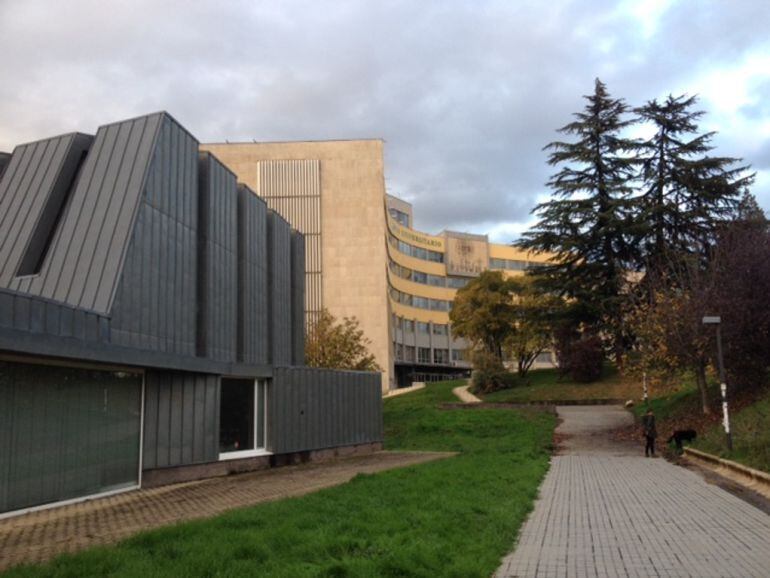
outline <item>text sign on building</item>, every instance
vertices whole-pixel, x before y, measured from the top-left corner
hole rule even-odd
[[[447,274],[458,276],[475,277],[488,268],[488,244],[486,236],[445,232],[446,250],[445,255]]]

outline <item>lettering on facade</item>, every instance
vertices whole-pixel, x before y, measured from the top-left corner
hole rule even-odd
[[[398,233],[398,236],[404,239],[408,239],[424,246],[434,247],[440,249],[444,247],[440,240],[432,239],[415,233],[393,221],[390,222],[393,227]]]
[[[457,236],[446,234],[446,266],[448,275],[472,277],[478,276],[483,271],[488,268],[488,244],[485,237]]]

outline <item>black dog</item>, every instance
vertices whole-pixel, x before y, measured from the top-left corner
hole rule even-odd
[[[668,443],[674,442],[678,451],[682,451],[682,442],[686,441],[691,442],[697,438],[697,434],[695,430],[689,429],[687,430],[678,430],[674,431],[672,436],[667,440],[667,444]]]

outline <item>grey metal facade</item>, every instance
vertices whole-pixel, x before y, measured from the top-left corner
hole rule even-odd
[[[199,175],[198,230],[199,234],[198,275],[198,355],[228,362],[236,361],[237,351],[239,272],[238,228],[231,225],[238,220],[238,193],[235,175],[209,153],[199,153]]]
[[[273,365],[278,366],[290,365],[292,358],[291,352],[292,340],[291,307],[291,229],[288,223],[276,213],[268,210],[267,228],[268,270],[268,296],[270,304],[269,313],[270,360]]]
[[[277,305],[271,301],[269,290],[269,265],[268,211],[264,202],[251,192],[248,187],[240,185],[238,191],[239,216],[238,220],[239,240],[238,252],[239,270],[239,304],[238,353],[240,362],[258,364],[268,364],[270,360],[270,345],[269,326],[270,308]]]
[[[0,177],[0,484],[0,511],[137,484],[139,455],[145,472],[219,461],[222,378],[271,379],[268,389],[268,446],[275,454],[381,441],[382,423],[379,374],[298,368],[304,361],[305,239],[209,153],[200,154],[197,140],[165,112],[102,126],[94,136],[74,133],[17,146]],[[82,471],[58,459],[85,435],[122,440],[119,446],[100,449]],[[28,467],[20,453],[28,450],[19,436],[30,426],[20,417],[44,415],[62,427],[35,429],[35,463]],[[68,430],[79,395],[94,402],[94,410]],[[16,406],[28,390],[37,392],[29,405],[46,396],[63,401],[57,406],[41,402],[41,410]],[[45,476],[40,491],[25,494],[30,475]],[[144,391],[143,428],[139,427],[140,411],[134,407],[137,391]],[[110,409],[117,429],[100,419],[97,406]]]
[[[220,380],[218,376],[183,372],[149,371],[145,374],[145,398],[143,456],[143,470],[210,462],[218,460],[219,408],[219,394]]]
[[[292,355],[291,366],[301,366],[305,364],[305,326],[304,301],[306,276],[303,264],[305,260],[305,246],[303,235],[296,231],[292,231],[291,242],[291,307]]]
[[[269,449],[276,454],[368,443],[382,439],[381,379],[378,374],[370,372],[344,372],[311,368],[277,368],[269,392],[269,410],[271,418],[268,424]]]

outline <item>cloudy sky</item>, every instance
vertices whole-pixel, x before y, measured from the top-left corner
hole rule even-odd
[[[16,144],[74,130],[93,132],[99,124],[163,109],[167,110],[202,141],[382,138],[386,141],[386,184],[390,192],[414,203],[416,226],[430,233],[446,228],[488,234],[500,243],[513,239],[532,222],[531,209],[549,194],[544,184],[551,171],[541,147],[557,137],[555,129],[567,123],[599,76],[612,94],[635,106],[670,93],[698,94],[706,114],[701,127],[720,132],[714,141],[719,155],[743,157],[758,173],[754,192],[766,211],[770,207],[770,13],[766,0],[506,1],[326,1],[0,0],[0,150],[10,151]]]

